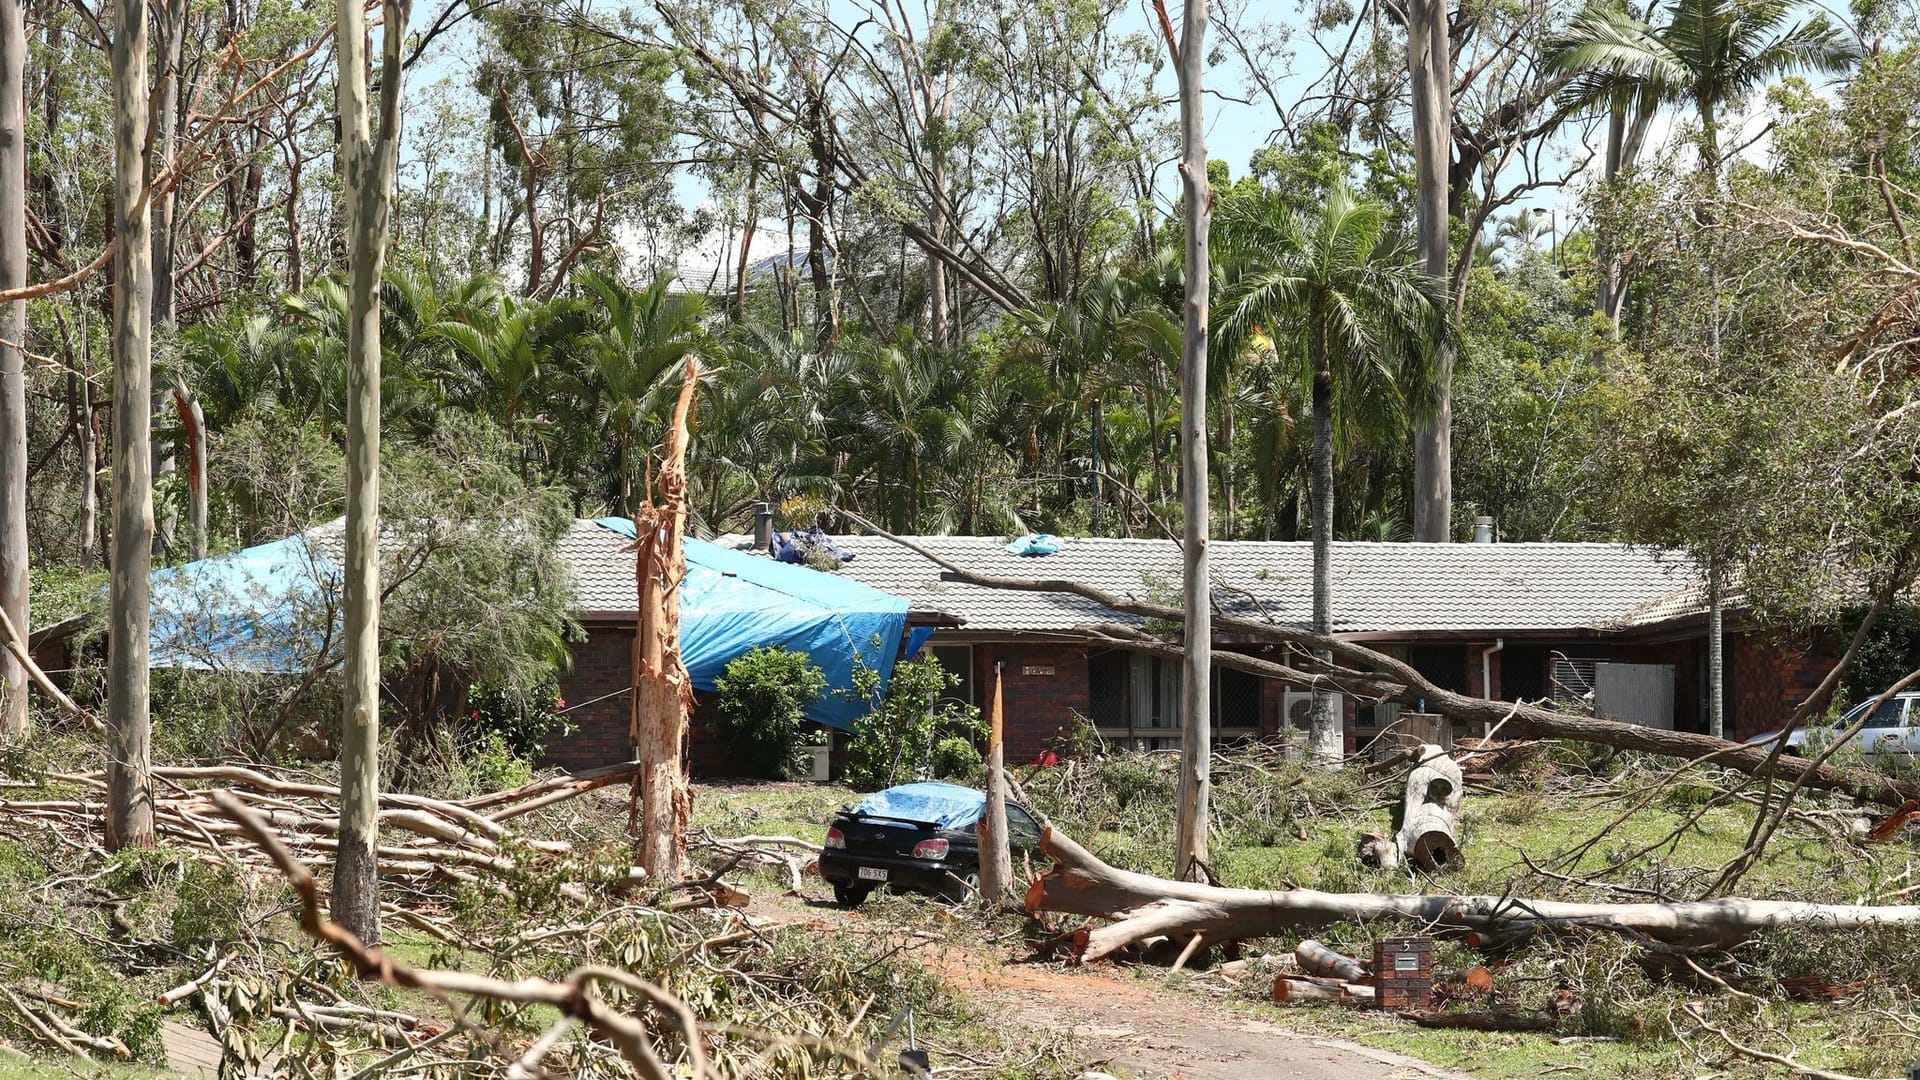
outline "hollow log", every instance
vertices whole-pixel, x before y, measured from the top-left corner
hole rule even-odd
[[[1396,838],[1399,851],[1405,861],[1428,873],[1436,873],[1457,868],[1465,863],[1456,842],[1454,817],[1463,797],[1463,779],[1460,767],[1439,744],[1424,744],[1418,748],[1414,766],[1409,772],[1405,789],[1401,828]]]
[[[1170,880],[1112,867],[1052,827],[1042,833],[1040,849],[1053,863],[1032,881],[1024,901],[1029,914],[1047,911],[1112,919],[1111,924],[1080,929],[1071,936],[1076,956],[1083,961],[1098,960],[1125,946],[1157,935],[1188,941],[1197,933],[1209,944],[1281,934],[1335,923],[1403,919],[1440,927],[1502,931],[1578,926],[1617,930],[1686,946],[1731,944],[1763,929],[1796,925],[1831,930],[1920,923],[1920,906],[1845,905],[1729,898],[1699,902],[1612,904],[1558,902],[1492,895],[1344,894],[1302,889],[1279,891],[1228,888]]]

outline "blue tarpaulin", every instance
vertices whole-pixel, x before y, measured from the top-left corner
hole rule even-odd
[[[872,703],[850,700],[856,663],[878,671],[883,692],[900,649],[909,602],[850,579],[766,559],[690,538],[685,541],[688,570],[681,589],[680,653],[696,689],[711,691],[730,661],[758,646],[777,646],[807,653],[824,674],[830,687],[807,711],[808,718],[842,730],[867,713]],[[153,573],[151,663],[155,667],[264,672],[309,671],[330,639],[339,642],[339,567],[302,535]],[[629,518],[602,518],[596,524],[629,538],[635,533]]]
[[[326,601],[339,594],[340,568],[301,535],[151,573],[151,667],[280,673],[309,671],[329,644],[326,620],[333,616],[336,643],[338,636],[337,606]]]
[[[853,814],[918,822],[928,822],[942,828],[960,828],[978,821],[986,801],[986,795],[978,790],[942,782],[919,782],[893,787],[867,796],[853,807]]]
[[[856,662],[880,672],[882,692],[899,652],[909,602],[849,578],[774,561],[688,537],[685,543],[687,572],[681,588],[680,654],[696,689],[711,690],[729,662],[758,646],[774,646],[805,652],[827,677],[828,689],[806,713],[809,719],[844,730],[868,711],[871,703],[849,700]],[[601,518],[595,523],[626,537],[634,536],[633,522],[625,518]]]

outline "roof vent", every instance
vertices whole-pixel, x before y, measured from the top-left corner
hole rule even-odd
[[[774,516],[770,502],[762,501],[754,503],[753,526],[754,548],[763,555],[771,549]]]
[[[1494,519],[1489,516],[1479,516],[1474,518],[1473,527],[1473,542],[1477,544],[1492,544],[1495,540],[1495,534]]]

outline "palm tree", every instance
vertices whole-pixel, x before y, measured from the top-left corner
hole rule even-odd
[[[1555,70],[1578,75],[1569,88],[1570,104],[1604,105],[1627,122],[1657,105],[1689,103],[1701,122],[1701,161],[1711,186],[1717,190],[1722,160],[1720,129],[1725,109],[1738,107],[1770,80],[1804,70],[1829,74],[1843,71],[1857,59],[1859,51],[1820,15],[1787,27],[1788,0],[1675,0],[1666,9],[1664,23],[1656,27],[1628,10],[1609,6],[1591,8],[1574,19],[1549,60]]]
[[[1336,415],[1390,401],[1408,418],[1418,417],[1431,402],[1433,357],[1452,332],[1446,284],[1424,274],[1414,266],[1415,249],[1405,238],[1388,233],[1388,213],[1379,203],[1358,198],[1343,185],[1331,189],[1320,204],[1304,213],[1285,213],[1271,197],[1229,200],[1214,223],[1227,287],[1214,316],[1222,338],[1246,345],[1263,333],[1272,338],[1277,355],[1298,357],[1310,374],[1313,433],[1310,479],[1314,577],[1312,627],[1319,634],[1332,633],[1331,552]],[[1343,737],[1334,697],[1317,694],[1312,712],[1311,747],[1317,757],[1336,760],[1343,755]]]
[[[638,290],[602,273],[583,273],[575,279],[603,306],[602,323],[590,338],[596,399],[612,439],[616,499],[621,514],[633,513],[633,436],[642,423],[667,401],[663,389],[677,381],[686,355],[703,348],[704,296],[673,291],[673,275],[665,272]]]

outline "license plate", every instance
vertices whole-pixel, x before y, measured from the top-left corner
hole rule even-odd
[[[857,877],[863,880],[884,881],[888,879],[888,869],[880,867],[859,866],[857,870]]]

